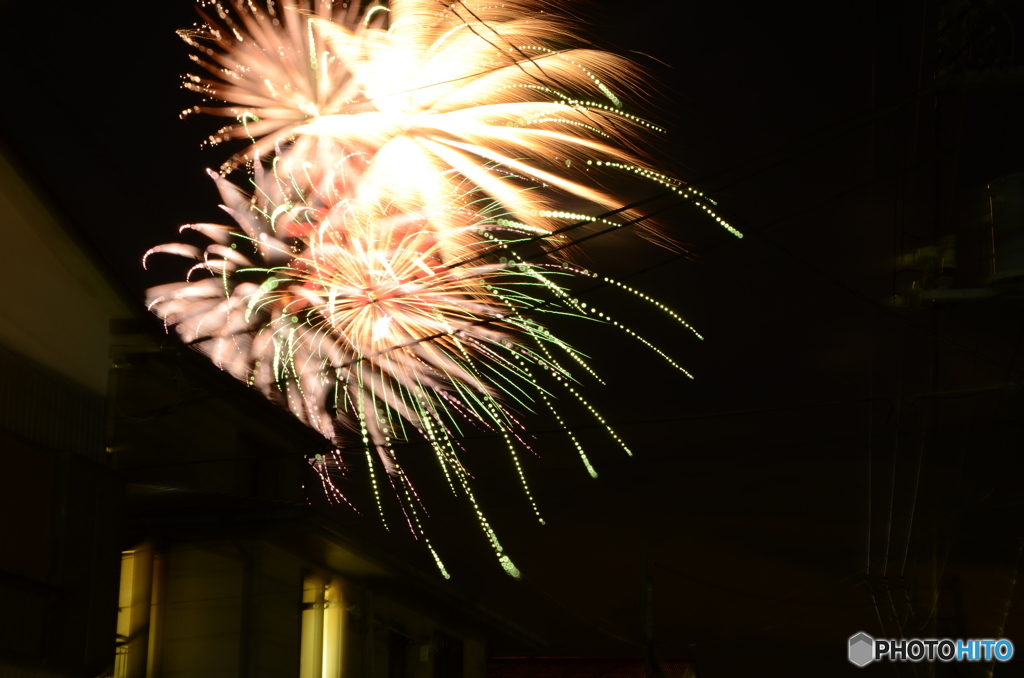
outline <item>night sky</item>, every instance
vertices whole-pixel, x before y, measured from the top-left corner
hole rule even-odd
[[[857,672],[846,660],[846,639],[862,629],[875,637],[994,637],[1002,625],[1024,654],[1024,591],[1012,588],[1024,538],[1022,302],[1019,298],[901,306],[892,300],[935,280],[894,260],[954,234],[958,263],[951,287],[981,287],[986,277],[981,254],[984,185],[998,176],[1024,171],[1024,95],[1021,46],[1012,44],[1024,26],[1020,3],[970,1],[971,19],[948,19],[953,2],[691,2],[640,4],[603,1],[578,7],[594,40],[633,52],[653,73],[647,99],[626,102],[670,131],[654,148],[667,171],[702,188],[746,238],[734,239],[685,203],[663,215],[662,222],[690,251],[681,257],[626,234],[591,241],[583,263],[654,295],[686,317],[706,338],[703,342],[622,294],[606,287],[586,294],[590,303],[611,310],[694,372],[691,382],[648,350],[605,327],[558,322],[557,330],[593,358],[608,386],[588,385],[587,392],[636,453],[627,459],[581,411],[568,410],[601,476],[590,480],[567,440],[548,420],[529,419],[540,457],[527,466],[547,526],[538,526],[496,441],[483,435],[466,442],[485,508],[525,580],[516,583],[502,572],[463,503],[444,497],[443,479],[432,486],[430,530],[457,583],[484,604],[547,640],[546,655],[640,655],[644,638],[642,591],[645,568],[653,579],[657,648],[662,657],[696,659],[701,678],[749,675],[822,676]],[[0,132],[73,225],[139,301],[146,287],[174,279],[181,267],[167,263],[145,273],[138,262],[148,247],[176,239],[179,224],[222,219],[205,167],[219,165],[226,152],[199,148],[218,120],[177,117],[197,97],[179,87],[189,51],[173,32],[197,20],[187,0],[149,4],[56,2],[2,4],[6,91]],[[408,535],[382,534],[371,519],[355,527],[430,567]],[[966,72],[1002,73],[984,85],[965,85]],[[1024,675],[1016,662],[997,668],[997,675]]]

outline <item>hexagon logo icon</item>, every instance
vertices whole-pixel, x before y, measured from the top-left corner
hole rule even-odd
[[[873,649],[874,639],[870,636],[862,632],[860,632],[849,639],[848,655],[849,661],[859,667],[863,667],[873,660]]]

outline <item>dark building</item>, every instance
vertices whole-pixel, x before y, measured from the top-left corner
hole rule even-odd
[[[0,222],[5,243],[25,254],[8,273],[27,284],[5,303],[0,321],[0,544],[0,675],[13,678],[73,677],[299,676],[303,678],[483,678],[488,645],[497,639],[537,645],[537,639],[474,602],[433,573],[427,574],[353,532],[343,523],[346,512],[312,507],[305,486],[319,478],[310,471],[307,455],[325,445],[318,435],[208,363],[207,359],[153,331],[67,231],[45,199],[5,157],[0,158]]]

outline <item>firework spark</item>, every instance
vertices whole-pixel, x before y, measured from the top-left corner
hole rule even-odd
[[[494,233],[503,232],[496,220],[483,212],[478,228],[491,249],[468,248],[454,260],[443,258],[441,244],[420,213],[395,213],[380,204],[373,210],[350,199],[330,203],[317,198],[317,207],[272,202],[283,180],[254,162],[254,194],[247,196],[225,178],[211,172],[235,225],[195,224],[184,227],[205,234],[212,242],[205,249],[179,242],[155,247],[146,255],[171,254],[196,259],[185,281],[151,288],[148,305],[187,343],[208,355],[215,364],[264,393],[335,444],[343,445],[346,430],[357,435],[398,492],[407,521],[416,535],[423,533],[413,486],[399,464],[396,443],[418,437],[428,441],[452,490],[466,496],[502,564],[513,575],[516,571],[479,507],[457,450],[460,424],[469,423],[502,436],[535,514],[540,517],[518,457],[527,448],[515,409],[548,408],[571,440],[591,476],[597,475],[584,450],[558,411],[555,397],[537,379],[543,374],[587,408],[619,445],[626,446],[582,394],[571,373],[555,356],[557,351],[593,374],[583,357],[529,315],[549,311],[620,324],[577,300],[559,283],[559,276],[594,277],[584,270],[564,265],[530,263]],[[320,477],[329,500],[347,502],[322,459],[311,464]],[[376,475],[371,475],[379,505],[381,500]]]
[[[473,218],[473,205],[487,198],[525,227],[540,235],[557,229],[549,208],[571,196],[611,210],[622,208],[622,201],[596,187],[613,175],[636,176],[661,185],[694,202],[731,231],[699,192],[651,168],[635,151],[644,133],[660,129],[624,109],[622,98],[639,90],[641,74],[635,63],[605,50],[564,46],[575,26],[573,17],[548,11],[534,0],[490,4],[479,0],[393,0],[388,6],[372,5],[359,15],[352,6],[341,15],[324,3],[280,13],[280,19],[238,2],[233,13],[214,2],[224,27],[204,15],[206,27],[182,34],[212,62],[195,57],[216,79],[188,76],[186,86],[230,105],[192,109],[236,118],[239,122],[223,129],[216,138],[249,137],[261,156],[285,142],[281,161],[293,170],[312,164],[309,156],[318,143],[329,141],[350,152],[362,152],[372,159],[364,183],[377,199],[394,203],[399,210],[422,212],[436,232],[454,228],[462,235]],[[637,226],[656,241],[669,242],[645,221]],[[450,210],[453,200],[469,197],[465,210]],[[228,161],[228,169],[251,155],[251,150]],[[626,209],[621,218],[633,219],[639,216]]]
[[[180,30],[177,34],[200,53],[191,55],[192,60],[213,75],[215,79],[190,74],[184,77],[183,86],[209,98],[227,102],[228,106],[194,106],[182,112],[183,117],[195,112],[232,118],[235,122],[224,127],[208,140],[215,145],[232,138],[251,138],[259,157],[273,153],[279,142],[290,139],[295,129],[314,117],[347,112],[351,99],[358,96],[358,85],[341,63],[327,52],[323,40],[313,32],[310,17],[350,24],[356,14],[357,2],[348,10],[324,0],[300,1],[297,6],[281,9],[272,0],[261,8],[258,4],[237,2],[233,13],[219,2],[200,1],[198,10],[203,22],[191,29]],[[316,159],[316,139],[306,138],[296,141],[293,152],[283,158],[297,157],[297,168]],[[223,169],[234,168],[253,154],[249,152],[232,158]]]
[[[230,11],[219,2],[204,3],[203,24],[181,35],[201,53],[193,59],[215,77],[187,76],[186,86],[226,105],[189,109],[234,118],[211,141],[248,138],[252,144],[212,175],[233,224],[189,224],[212,241],[205,248],[173,242],[149,250],[196,260],[184,281],[150,289],[149,307],[184,340],[232,375],[258,389],[348,454],[352,439],[361,440],[382,519],[382,486],[392,486],[410,530],[424,539],[444,576],[448,574],[423,531],[422,503],[399,458],[401,441],[427,440],[452,491],[466,497],[505,571],[519,576],[473,494],[469,472],[460,460],[462,427],[469,425],[501,436],[535,514],[540,519],[519,455],[529,450],[519,413],[546,410],[553,416],[593,477],[598,473],[560,410],[558,392],[585,408],[629,455],[629,448],[586,397],[572,370],[598,377],[583,356],[539,321],[546,312],[612,324],[690,376],[670,356],[605,312],[583,303],[565,285],[575,279],[613,285],[656,307],[692,331],[680,316],[640,291],[565,262],[580,227],[646,227],[644,216],[596,187],[610,174],[637,176],[685,197],[733,233],[706,195],[647,166],[635,150],[642,135],[658,128],[625,111],[621,97],[638,90],[638,72],[632,62],[605,51],[565,44],[576,22],[532,0],[490,5],[478,0],[396,0],[362,10],[318,0],[282,10],[238,0]],[[345,465],[338,450],[308,460],[330,501],[348,503],[334,478]],[[244,192],[225,176],[245,165],[253,188]],[[568,198],[592,204],[595,215],[558,209]],[[524,243],[540,244],[527,255]]]

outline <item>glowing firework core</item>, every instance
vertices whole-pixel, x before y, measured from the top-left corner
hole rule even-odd
[[[180,34],[200,53],[193,59],[214,77],[188,75],[184,86],[225,104],[189,109],[233,118],[211,141],[248,138],[251,146],[232,157],[214,177],[233,225],[188,225],[213,241],[204,249],[180,242],[151,249],[198,260],[184,281],[150,289],[150,308],[219,366],[286,407],[340,448],[309,459],[330,501],[348,503],[333,479],[352,449],[351,432],[362,443],[379,509],[384,513],[373,457],[382,465],[412,533],[422,536],[444,575],[448,574],[423,531],[420,499],[398,460],[396,444],[417,435],[428,442],[452,490],[468,498],[505,571],[518,576],[471,490],[469,473],[459,460],[460,426],[467,422],[501,436],[539,519],[518,452],[528,448],[517,409],[548,409],[594,477],[597,472],[556,406],[553,386],[584,406],[628,453],[622,441],[583,395],[567,365],[597,377],[583,357],[535,318],[549,312],[611,323],[681,368],[660,350],[610,316],[576,300],[564,282],[598,277],[564,259],[581,228],[638,226],[653,240],[668,242],[634,210],[597,187],[607,176],[637,176],[694,203],[732,232],[703,194],[649,167],[635,152],[642,135],[659,128],[624,109],[623,94],[638,86],[637,68],[626,59],[595,48],[566,45],[576,20],[534,0],[488,4],[478,0],[396,0],[364,9],[322,0],[282,10],[271,0],[263,7],[237,0],[232,11],[218,2],[202,3],[203,25]],[[222,176],[245,167],[252,186],[244,193]],[[655,305],[688,328],[683,318],[629,286],[601,278]],[[567,200],[591,205],[595,214],[559,208]]]

